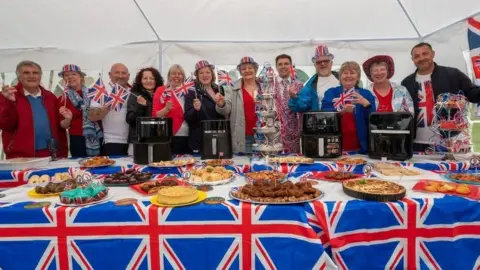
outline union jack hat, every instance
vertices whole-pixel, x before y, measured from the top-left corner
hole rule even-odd
[[[312,62],[315,63],[316,59],[319,57],[323,56],[327,56],[332,60],[334,59],[334,55],[330,53],[328,48],[327,46],[322,44],[316,47],[314,56],[312,58]]]
[[[363,70],[369,80],[373,82],[370,71],[371,67],[374,63],[379,63],[383,62],[386,63],[387,67],[387,79],[389,79],[393,77],[395,70],[395,68],[393,58],[387,55],[377,55],[372,57],[365,61],[362,65]]]
[[[63,66],[62,71],[61,70],[58,74],[58,76],[63,78],[63,73],[66,72],[77,72],[82,75],[85,76],[87,75],[83,72],[82,71],[80,67],[76,65],[72,64],[68,64]]]
[[[214,71],[215,67],[214,65],[209,63],[209,62],[205,60],[201,60],[195,64],[195,74],[196,74],[198,70],[205,67],[209,67],[213,69]]]
[[[259,66],[257,62],[256,63],[252,57],[244,56],[246,57],[242,57],[239,64],[237,66],[237,70],[240,71],[240,67],[244,64],[251,64],[256,68],[254,69],[258,69]]]

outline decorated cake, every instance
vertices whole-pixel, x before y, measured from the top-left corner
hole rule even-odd
[[[174,205],[190,203],[195,201],[199,198],[198,190],[193,187],[187,186],[171,186],[173,187],[168,187],[158,190],[157,202],[161,204],[170,205]]]
[[[108,188],[102,185],[96,183],[92,183],[85,187],[78,187],[74,189],[64,191],[60,195],[60,201],[65,204],[74,204],[79,205],[93,202],[101,200],[107,196],[108,192]]]

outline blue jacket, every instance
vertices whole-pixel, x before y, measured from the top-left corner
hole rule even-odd
[[[318,102],[318,97],[316,89],[316,83],[318,79],[318,75],[316,74],[310,78],[302,89],[301,89],[296,98],[290,98],[288,104],[291,111],[296,112],[319,111]]]
[[[360,153],[367,153],[368,149],[368,128],[369,116],[371,112],[376,112],[375,99],[372,93],[368,90],[361,88],[356,88],[359,94],[369,101],[370,107],[366,108],[359,104],[356,104],[354,112],[355,116],[355,123],[357,134],[359,141],[361,149]],[[327,112],[336,112],[333,100],[340,97],[344,87],[340,86],[339,87],[331,88],[325,92],[325,95],[322,101],[322,106],[321,110]]]

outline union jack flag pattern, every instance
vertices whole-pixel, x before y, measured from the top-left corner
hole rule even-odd
[[[340,97],[341,98],[334,99],[334,107],[335,107],[337,111],[342,111],[344,107],[347,104],[352,104],[353,94],[355,90],[356,89],[351,89],[347,91],[342,93]]]
[[[117,207],[111,202],[81,208],[59,207],[52,207],[37,209],[24,209],[25,203],[0,205],[0,266],[4,269],[337,269],[325,251],[317,234],[305,218],[305,209],[301,206],[270,206],[246,204],[226,201],[219,205],[212,206],[201,204],[188,207],[170,208],[160,208],[145,202],[138,202],[130,206]]]
[[[195,83],[194,84],[194,79],[193,74],[185,79],[184,83],[182,83],[176,90],[175,88],[175,93],[178,98],[183,97],[187,95],[189,90],[190,90],[194,87]]]
[[[399,202],[378,203],[374,202],[355,201],[323,202],[317,201],[309,205],[310,209],[307,218],[321,238],[325,248],[340,269],[480,269],[480,234],[480,209],[477,202],[453,196],[440,199],[404,199]],[[458,252],[458,250],[467,250],[470,252]],[[369,211],[365,211],[365,207],[369,207]]]
[[[227,71],[223,70],[218,70],[217,74],[218,80],[218,85],[221,86],[233,86],[233,82]]]
[[[111,110],[120,111],[125,104],[127,100],[129,95],[129,91],[121,86],[117,84],[112,88],[112,90],[110,94],[110,99],[105,105],[110,107]]]
[[[111,100],[111,98],[106,89],[102,79],[100,78],[99,78],[92,87],[88,89],[88,97],[92,100],[98,103],[102,106],[103,106]]]

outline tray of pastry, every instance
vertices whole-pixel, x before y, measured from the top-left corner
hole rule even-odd
[[[56,183],[50,181],[47,185],[43,186],[37,186],[27,192],[27,195],[31,197],[38,198],[57,196],[67,189],[73,189],[77,187],[76,181],[73,180],[73,179],[69,179],[64,181]]]
[[[300,156],[289,156],[285,157],[273,157],[268,159],[269,164],[270,163],[285,164],[313,164],[314,162],[315,161],[311,158],[304,157]]]
[[[106,176],[103,178],[103,182],[105,186],[127,186],[145,182],[150,181],[152,177],[152,173],[148,172],[141,172],[133,169],[129,169],[124,172],[120,172],[116,173]]]
[[[365,159],[361,158],[341,157],[343,158],[336,159],[335,162],[338,165],[350,165],[348,166],[361,165],[366,164],[367,162]]]
[[[264,170],[265,171],[260,171],[244,173],[245,179],[246,177],[246,181],[250,181],[254,182],[258,181],[265,182],[271,182],[275,181],[279,182],[283,182],[287,180],[287,174],[281,172]]]
[[[352,197],[364,200],[377,201],[383,202],[392,201],[396,201],[401,199],[405,197],[406,193],[406,189],[401,185],[392,182],[379,179],[365,178],[359,179],[347,180],[342,183],[344,192],[348,195]]]
[[[480,185],[480,174],[474,173],[449,173],[444,176],[444,177],[451,181],[455,182],[460,183],[475,185]]]
[[[433,180],[423,179],[416,183],[412,190],[417,191],[424,192],[439,193],[449,195],[453,195],[465,197],[470,198],[476,200],[480,200],[480,189],[478,186],[448,182]]]
[[[79,163],[82,167],[89,168],[95,168],[111,166],[111,165],[115,164],[115,161],[108,158],[109,157],[102,156],[92,157],[94,158],[81,159],[79,162]]]
[[[207,160],[203,161],[203,164],[207,166],[224,166],[233,165],[234,163],[234,161],[230,159],[209,159],[211,160]]]
[[[309,174],[302,177],[301,178],[305,180],[326,181],[339,182],[347,180],[359,178],[363,177],[363,175],[350,172],[330,171],[326,171],[328,172],[315,172],[309,173]]]
[[[235,178],[234,172],[225,168],[221,166],[206,166],[206,167],[188,171],[190,175],[186,178],[188,183],[192,185],[220,185],[232,182]]]
[[[161,179],[154,181],[147,182],[130,186],[132,189],[143,195],[152,195],[156,194],[159,190],[166,187],[179,186],[188,186],[188,184],[184,182],[179,178],[176,176],[168,176]]]
[[[169,161],[166,161],[154,162],[148,165],[148,166],[156,168],[173,168],[186,166],[195,164],[196,163],[196,159],[192,157],[190,158],[180,158]]]
[[[395,180],[402,179],[418,180],[419,178],[423,178],[428,177],[434,175],[434,173],[411,166],[403,166],[398,163],[378,162],[373,165],[373,169],[372,173],[376,175],[378,178],[390,180],[395,179]]]
[[[244,202],[259,204],[293,204],[309,202],[321,199],[324,194],[321,190],[314,188],[310,182],[298,182],[294,184],[290,180],[282,183],[257,181],[257,182],[238,187],[232,188],[229,194],[231,198]]]

